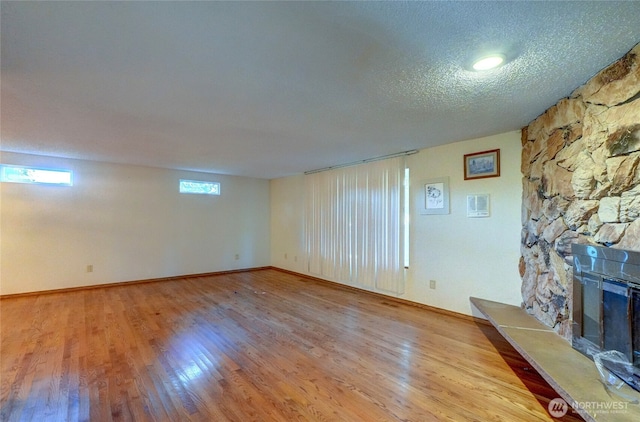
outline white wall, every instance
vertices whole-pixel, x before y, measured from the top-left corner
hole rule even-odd
[[[304,244],[304,235],[305,189],[304,174],[294,176],[270,180],[271,220],[271,240],[270,244],[271,258],[271,265],[280,268],[307,274],[307,262]]]
[[[269,265],[269,184],[267,180],[56,158],[2,152],[2,163],[9,164],[71,169],[74,173],[74,186],[60,187],[6,183],[0,184],[0,294],[8,294],[238,269]],[[217,181],[221,183],[221,196],[178,194],[179,178]],[[93,265],[93,272],[87,272],[87,265]]]
[[[0,183],[0,294],[7,294],[255,267],[270,265],[307,274],[304,241],[304,175],[299,175],[270,181],[238,177],[8,153],[2,153],[2,163],[70,169],[74,171],[74,187],[54,187]],[[408,157],[412,187],[410,268],[407,272],[406,291],[402,298],[470,315],[469,295],[518,305],[521,301],[518,268],[521,222],[520,132],[504,134],[426,149]],[[449,175],[451,211],[449,215],[418,215],[416,202],[423,180]],[[495,148],[501,148],[501,177],[463,181],[463,154]],[[222,185],[222,196],[179,195],[177,189],[178,178],[220,181]],[[491,196],[491,217],[482,219],[466,218],[466,194],[488,192]],[[431,279],[437,282],[436,290],[428,289]],[[86,272],[87,265],[94,265],[93,273]]]
[[[473,314],[469,301],[470,295],[517,305],[521,304],[520,281],[518,270],[521,224],[520,220],[521,190],[520,157],[521,153],[520,132],[516,131],[494,136],[466,141],[423,150],[408,158],[411,180],[410,268],[407,272],[405,295],[399,296],[405,299],[469,315]],[[271,180],[271,262],[273,266],[307,274],[304,246],[304,175]],[[417,210],[423,180],[449,176],[451,213],[446,215],[418,215]],[[463,175],[463,155],[496,148],[501,150],[501,177],[465,181]],[[466,218],[466,195],[476,193],[489,193],[491,201],[491,215],[487,218]],[[436,289],[429,289],[429,280],[436,280]]]

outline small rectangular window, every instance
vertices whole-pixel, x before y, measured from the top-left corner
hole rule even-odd
[[[7,165],[0,165],[0,181],[3,182],[24,183],[31,184],[44,184],[64,186],[72,186],[72,171],[68,170],[47,169]]]
[[[215,195],[220,195],[220,183],[216,182],[200,181],[188,180],[180,179],[179,190],[180,193],[202,194]]]

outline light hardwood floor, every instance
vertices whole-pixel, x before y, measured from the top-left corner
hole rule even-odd
[[[113,420],[210,421],[551,421],[546,404],[557,395],[545,382],[491,326],[399,303],[385,298],[274,270],[268,270],[3,299],[0,303],[1,338],[0,361],[0,420],[5,421],[108,421]],[[579,420],[577,416],[567,415],[564,420]]]

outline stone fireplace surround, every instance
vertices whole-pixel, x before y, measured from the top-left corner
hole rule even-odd
[[[571,339],[572,283],[572,267],[571,244],[577,243],[640,251],[640,43],[622,58],[601,71],[585,84],[542,114],[522,130],[522,150],[521,171],[523,175],[521,254],[519,269],[522,280],[523,305],[526,311],[567,339]]]

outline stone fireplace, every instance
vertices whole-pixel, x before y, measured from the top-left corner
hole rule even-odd
[[[519,267],[522,283],[523,305],[528,312],[569,340],[572,335],[573,290],[572,285],[572,244],[598,245],[604,247],[640,251],[640,43],[623,57],[600,72],[566,98],[561,100],[522,130],[522,154],[521,169],[523,177],[521,256]]]

